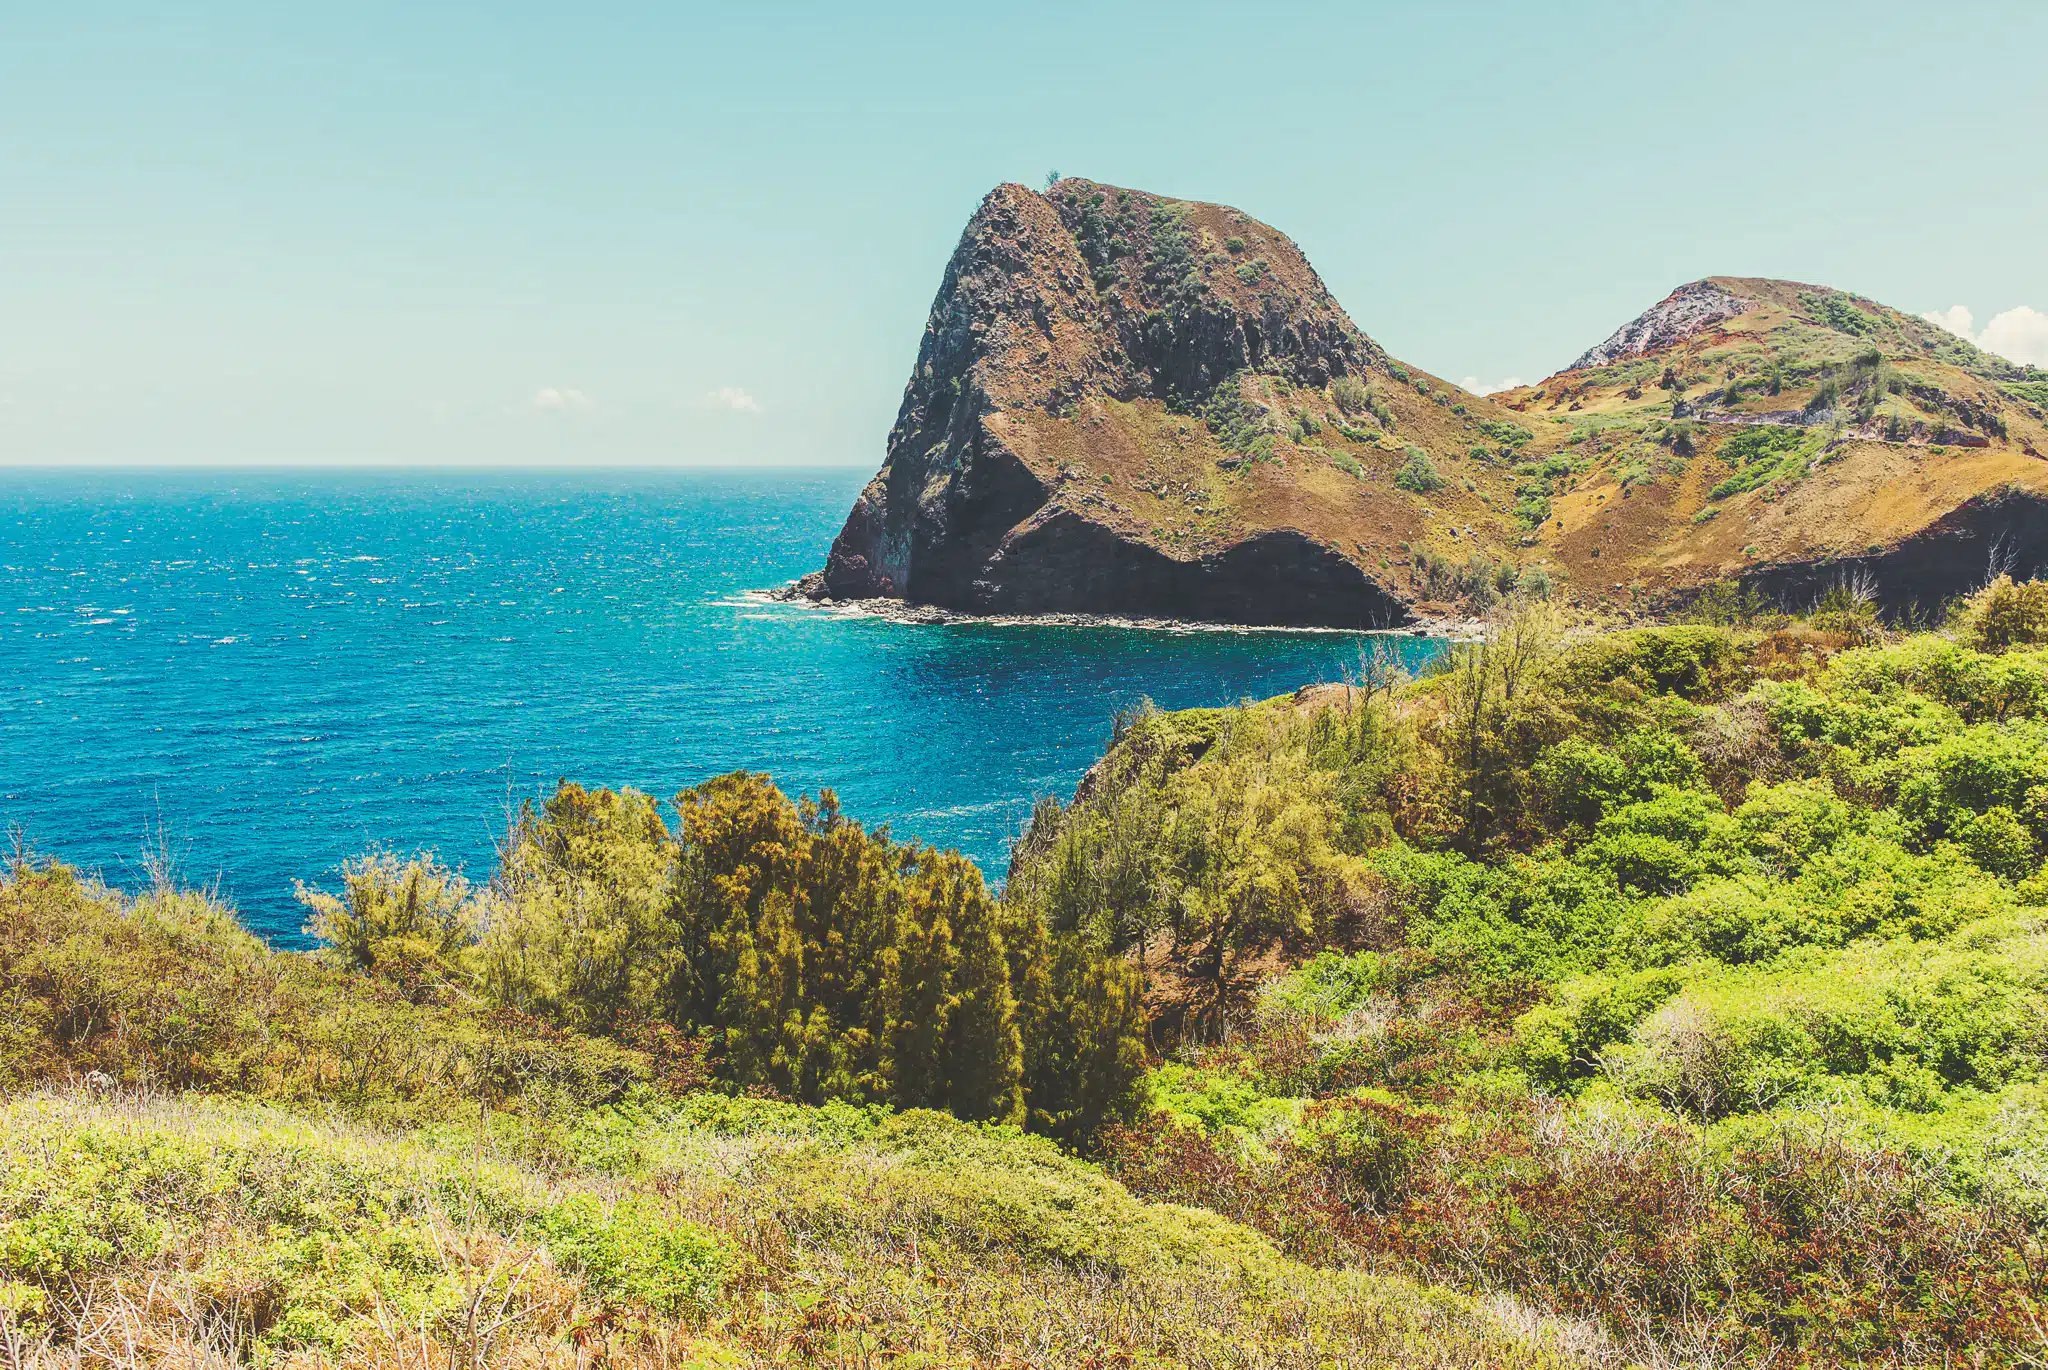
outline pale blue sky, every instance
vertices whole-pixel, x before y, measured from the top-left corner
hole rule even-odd
[[[1359,324],[1398,355],[1453,379],[1543,376],[1682,281],[1713,273],[1782,275],[1843,286],[1915,312],[1966,305],[1979,325],[2016,306],[2048,311],[2048,4],[2030,3],[1233,5],[460,5],[100,4],[0,6],[0,462],[876,463],[947,254],[980,195],[1003,179],[1039,183],[1048,169],[1239,206],[1295,236]]]

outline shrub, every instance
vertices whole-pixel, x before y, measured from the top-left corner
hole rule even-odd
[[[473,950],[481,934],[482,913],[466,880],[442,867],[430,853],[403,859],[388,851],[375,851],[342,864],[342,893],[338,896],[297,884],[297,899],[311,911],[305,930],[323,943],[326,955],[347,968],[368,972],[404,985],[418,998],[433,983],[469,979],[473,973]]]
[[[1447,483],[1438,472],[1423,449],[1410,445],[1406,450],[1406,460],[1393,479],[1398,487],[1416,493],[1426,494],[1442,489]]]
[[[1226,450],[1258,458],[1271,456],[1272,446],[1269,415],[1265,409],[1244,397],[1239,382],[1233,377],[1218,385],[1200,411],[1207,426]]]
[[[1348,374],[1339,376],[1332,381],[1330,390],[1333,401],[1341,412],[1348,416],[1355,417],[1370,411],[1371,394],[1367,386],[1358,377]]]
[[[1802,291],[1798,298],[1800,304],[1820,322],[1833,330],[1853,336],[1861,336],[1876,331],[1878,324],[1875,318],[1851,302],[1850,297],[1830,291],[1819,295]]]
[[[729,1259],[721,1243],[703,1228],[677,1219],[657,1197],[634,1195],[607,1205],[589,1194],[577,1194],[547,1208],[535,1223],[557,1263],[582,1275],[596,1292],[627,1307],[640,1307],[669,1317],[708,1307],[722,1282]]]
[[[537,810],[528,803],[506,845],[487,905],[487,931],[480,950],[485,990],[498,1002],[580,1032],[617,1033],[630,1023],[661,1017],[659,1000],[667,973],[666,885],[675,847],[653,799],[635,790],[590,790],[566,781]]]
[[[1777,457],[1798,447],[1805,441],[1805,435],[1797,428],[1758,425],[1743,428],[1722,443],[1719,454],[1725,459],[1741,466],[1748,466]]]
[[[1625,681],[1641,690],[1699,701],[1721,698],[1745,681],[1744,664],[1735,637],[1724,628],[1704,625],[1676,625],[1607,634],[1573,646],[1559,666],[1568,686],[1609,685]]]
[[[1552,745],[1541,754],[1531,772],[1534,791],[1548,821],[1560,828],[1573,824],[1589,827],[1598,822],[1610,806],[1623,802],[1634,791],[1634,782],[1623,760],[1609,748],[1586,739],[1571,737]]]
[[[2048,644],[2048,581],[2034,580],[2015,582],[2009,575],[2001,575],[1964,603],[1958,614],[1963,639],[1979,652],[2005,652],[2015,647]]]
[[[301,954],[271,951],[242,928],[230,911],[197,894],[162,887],[132,899],[105,890],[63,866],[18,861],[0,876],[0,980],[9,990],[0,1012],[0,1090],[95,1074],[120,1085],[218,1090],[289,1101],[320,1099],[379,1116],[433,1115],[454,1107],[552,1109],[614,1098],[653,1074],[646,1056],[613,1043],[565,1036],[514,1013],[492,1012],[466,994],[415,994]]]

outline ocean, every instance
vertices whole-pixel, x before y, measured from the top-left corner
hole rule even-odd
[[[849,814],[898,835],[966,851],[996,881],[1038,795],[1066,796],[1106,742],[1115,710],[1145,696],[1175,708],[1265,697],[1355,670],[1364,639],[1352,634],[981,623],[919,624],[767,601],[758,594],[817,567],[867,472],[835,469],[767,472],[0,471],[0,819],[36,849],[129,888],[143,881],[144,850],[167,851],[188,883],[216,885],[252,929],[281,945],[303,945],[293,882],[331,883],[342,860],[370,848],[429,849],[482,880],[510,811],[564,777],[595,785],[630,785],[662,797],[727,770],[767,771],[790,793],[835,789]],[[1400,637],[1398,649],[1418,664],[1434,645]]]

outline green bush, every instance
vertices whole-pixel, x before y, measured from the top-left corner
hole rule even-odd
[[[1963,604],[1959,617],[1966,641],[1979,652],[2003,652],[2016,647],[2048,644],[2048,581],[2015,582],[2003,574]]]
[[[1406,450],[1406,460],[1395,476],[1394,483],[1400,488],[1416,493],[1426,494],[1442,489],[1447,483],[1431,462],[1426,452],[1419,447],[1409,446]]]
[[[644,1308],[669,1317],[709,1306],[723,1281],[729,1258],[720,1241],[699,1226],[676,1218],[657,1197],[634,1195],[607,1205],[590,1194],[577,1194],[548,1207],[534,1223],[557,1263],[582,1275],[597,1292],[626,1306]]]
[[[654,1076],[647,1056],[610,1041],[566,1037],[517,1014],[493,1012],[457,987],[396,986],[302,955],[272,951],[244,930],[231,912],[201,895],[161,887],[131,899],[107,890],[60,865],[19,861],[0,875],[0,1043],[0,1090],[96,1074],[120,1085],[207,1089],[295,1101],[324,1099],[378,1115],[434,1115],[450,1107],[542,1109],[582,1106],[617,1096]]]
[[[339,964],[398,982],[419,996],[432,982],[460,982],[473,977],[473,949],[481,934],[481,912],[466,880],[442,867],[430,853],[403,859],[388,851],[373,851],[342,866],[343,893],[339,896],[297,885],[297,897],[312,913],[305,928]]]
[[[1330,386],[1331,396],[1339,411],[1347,416],[1354,417],[1370,412],[1372,393],[1361,379],[1349,374],[1335,377]]]

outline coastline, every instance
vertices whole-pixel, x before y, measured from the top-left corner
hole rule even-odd
[[[849,617],[868,617],[905,625],[1100,628],[1175,633],[1211,633],[1403,637],[1465,642],[1483,636],[1483,619],[1421,617],[1399,628],[1365,629],[1304,625],[1249,624],[1073,612],[1015,615],[965,613],[927,604],[916,604],[890,597],[850,599],[814,598],[803,590],[803,581],[792,581],[776,588],[742,591],[740,598],[751,603],[784,605]]]

